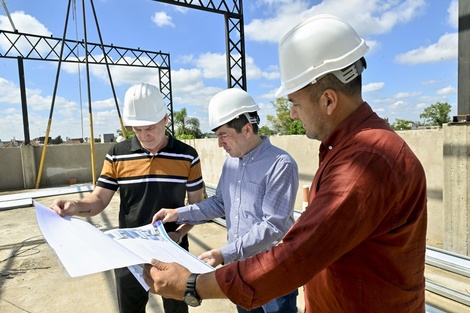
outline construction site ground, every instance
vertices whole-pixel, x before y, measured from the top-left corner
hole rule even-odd
[[[37,223],[34,205],[29,205],[11,209],[0,207],[0,313],[49,313],[62,312],[73,313],[118,312],[113,271],[108,271],[76,278],[70,278],[51,248],[44,240]],[[224,226],[214,222],[195,226],[190,233],[190,251],[195,255],[224,245],[226,241],[226,230]],[[456,302],[426,290],[427,313],[454,312],[470,312],[470,307]],[[99,215],[85,220],[103,231],[118,227],[119,194],[116,194],[108,207]],[[199,308],[190,308],[190,313],[201,313],[222,312],[233,313],[237,312],[234,304],[224,298],[216,300],[204,300]],[[70,199],[80,199],[90,193],[82,191],[32,198],[46,206],[50,206],[55,198]],[[146,312],[153,313],[164,312],[160,296],[151,295]],[[447,273],[443,283],[451,288],[466,284],[467,278],[460,277],[451,282]],[[25,190],[21,191],[0,193],[0,197],[21,195],[30,193],[41,194],[40,190]],[[299,287],[299,295],[297,299],[298,312],[304,312],[303,290]],[[426,277],[438,280],[433,268],[427,266]],[[470,293],[467,286],[460,286],[461,292]]]
[[[0,313],[19,313],[23,312],[38,313],[45,313],[64,312],[71,313],[118,312],[113,271],[108,271],[76,278],[70,278],[51,249],[44,240],[37,223],[34,206],[0,210]],[[220,247],[226,242],[226,231],[225,227],[214,222],[195,226],[190,233],[190,251],[196,255],[213,248]],[[117,193],[108,207],[99,215],[86,220],[103,231],[117,227],[117,223],[119,204],[119,197]],[[190,313],[225,312],[236,312],[236,307],[229,300],[220,299],[216,300],[204,300],[199,308],[190,308]],[[55,198],[76,199],[86,196],[89,192],[81,192],[33,199],[49,207]],[[160,295],[150,295],[147,313],[164,312]],[[303,295],[301,288],[298,303],[299,312],[303,312]]]

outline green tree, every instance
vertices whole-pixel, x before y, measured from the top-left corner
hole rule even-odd
[[[289,129],[286,133],[286,135],[297,135],[302,134],[302,135],[306,133],[302,123],[301,121],[296,119],[297,120],[293,120],[293,122],[289,125]]]
[[[396,118],[394,123],[391,124],[392,129],[397,130],[411,130],[413,126],[414,122],[408,120],[400,119]]]
[[[272,130],[267,126],[263,126],[258,129],[258,134],[261,135],[266,136],[270,136],[274,134],[274,131]]]
[[[126,137],[124,138],[131,138],[135,136],[135,135],[134,131],[130,130],[126,130],[125,133],[126,133]],[[122,133],[122,130],[121,129],[117,129],[116,131],[118,135],[119,136],[120,136],[124,137]]]
[[[59,144],[63,143],[63,140],[60,135],[55,138],[51,140],[51,144]]]
[[[277,98],[275,102],[271,100],[271,104],[275,107],[276,111],[276,116],[268,115],[267,119],[271,124],[274,129],[275,133],[282,135],[305,134],[305,130],[302,123],[298,120],[295,120],[290,117],[290,106],[289,102],[287,98]]]
[[[451,105],[446,102],[442,103],[438,102],[425,108],[422,114],[420,114],[420,118],[424,118],[426,122],[425,125],[437,126],[442,127],[443,124],[451,121],[450,117]]]
[[[192,139],[186,135],[194,136],[193,138],[202,138],[202,133],[200,129],[200,123],[198,118],[194,117],[188,117],[186,108],[182,108],[181,110],[174,113],[174,124],[176,128],[176,137],[180,139],[180,136],[184,135],[182,139]]]

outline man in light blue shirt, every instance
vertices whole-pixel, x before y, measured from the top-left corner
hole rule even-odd
[[[244,259],[266,250],[279,242],[294,222],[294,206],[299,182],[297,164],[287,152],[271,144],[269,138],[258,135],[259,108],[251,96],[243,90],[232,88],[216,94],[210,101],[208,110],[210,126],[217,136],[219,145],[229,154],[224,164],[215,195],[202,202],[175,209],[163,209],[154,216],[153,221],[161,220],[165,222],[176,221],[177,223],[198,224],[220,217],[225,217],[228,233],[226,246],[203,253],[199,257],[212,266]],[[284,313],[297,312],[296,299],[298,292],[296,291],[283,297],[273,300],[260,308],[249,311],[237,306],[238,312],[253,312],[260,313],[275,312]]]

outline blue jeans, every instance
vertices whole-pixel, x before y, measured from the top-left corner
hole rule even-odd
[[[296,313],[298,312],[296,304],[296,299],[298,294],[298,289],[289,294],[279,298],[272,300],[261,307],[254,309],[248,311],[238,306],[237,305],[237,309],[238,313]]]

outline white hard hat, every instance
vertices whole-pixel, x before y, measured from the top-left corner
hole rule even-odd
[[[251,118],[247,113],[258,111],[260,109],[252,97],[245,91],[237,88],[229,88],[218,93],[210,100],[208,109],[209,113],[209,125],[212,131],[227,123],[243,114],[247,116],[249,123],[256,123],[258,122],[257,118]]]
[[[163,98],[158,88],[152,85],[145,83],[141,83],[133,86],[128,89],[125,95],[124,102],[123,119],[125,126],[145,126],[155,124],[161,121],[167,112],[167,108],[163,100]]]
[[[350,25],[332,15],[324,14],[314,16],[297,25],[282,38],[279,44],[279,58],[281,81],[281,86],[276,93],[275,97],[281,97],[299,90],[311,83],[315,83],[317,79],[328,73],[335,74],[343,83],[347,83],[359,75],[365,67],[362,58],[368,52],[368,47],[365,42]]]

